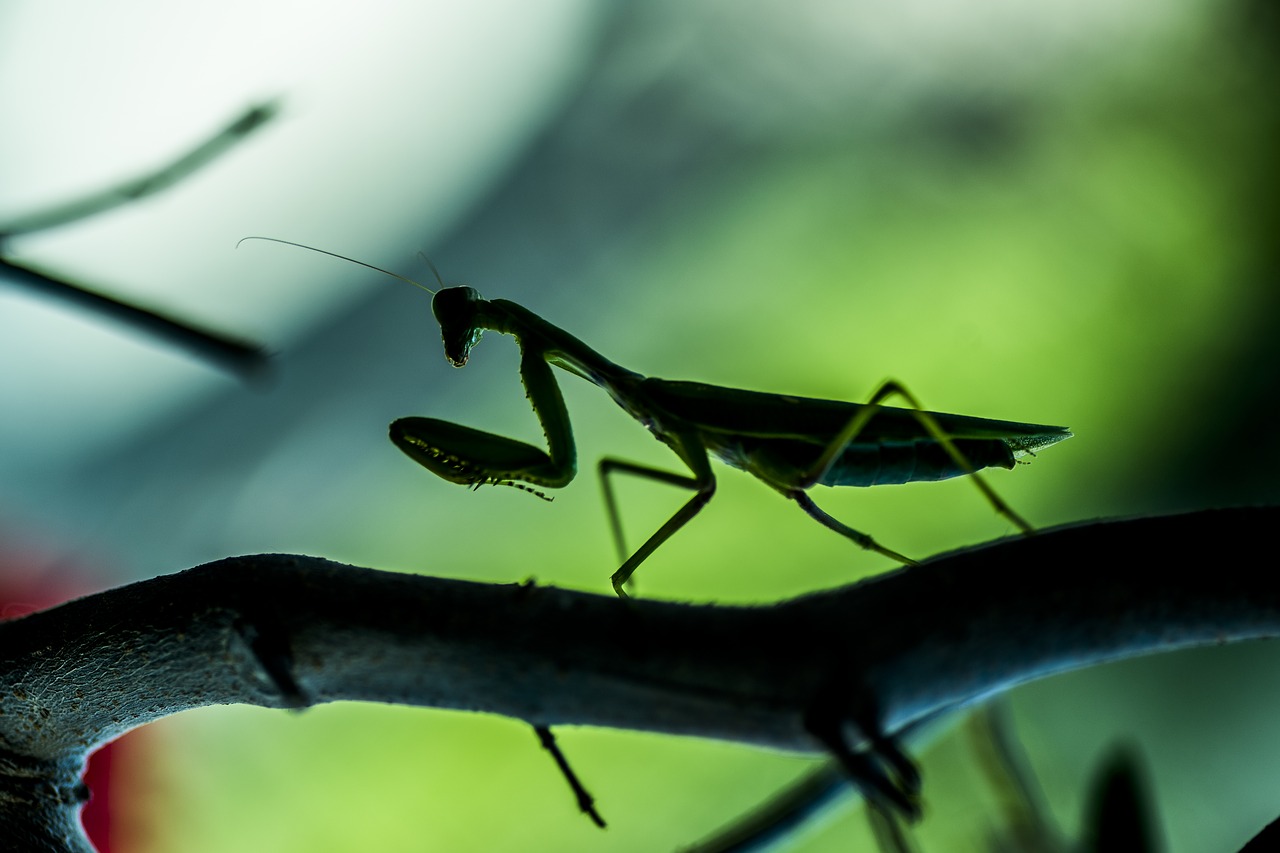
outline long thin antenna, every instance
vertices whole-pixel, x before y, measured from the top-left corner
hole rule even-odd
[[[245,241],[253,240],[269,241],[296,247],[327,255],[356,264],[398,279],[421,289],[433,295],[437,292],[416,281],[377,266],[348,257],[340,254],[291,241],[275,238],[260,236],[247,236],[237,242],[236,249]],[[432,264],[433,271],[443,287],[443,281]]]
[[[447,287],[441,275],[436,266],[424,252],[420,251],[419,250],[418,255],[428,265],[437,281],[442,289]]]

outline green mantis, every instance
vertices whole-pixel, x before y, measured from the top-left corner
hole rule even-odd
[[[432,307],[441,330],[446,359],[455,367],[464,367],[485,330],[515,337],[520,349],[520,377],[548,444],[546,449],[455,423],[427,417],[404,417],[390,424],[390,439],[411,458],[446,481],[473,487],[488,484],[513,486],[534,492],[567,486],[576,475],[576,454],[570,418],[552,368],[558,367],[597,385],[682,461],[689,475],[610,458],[598,463],[614,540],[623,561],[610,580],[618,595],[643,561],[700,512],[715,493],[716,479],[710,464],[710,456],[750,474],[795,503],[812,518],[860,546],[909,565],[915,562],[829,515],[807,493],[814,486],[868,486],[969,476],[998,512],[1028,534],[1032,528],[1003,501],[977,472],[986,467],[1012,468],[1017,459],[1072,436],[1066,428],[929,412],[902,385],[886,381],[865,404],[788,396],[648,377],[617,365],[565,331],[513,301],[485,298],[469,286],[444,287],[434,293]],[[626,553],[611,476],[628,474],[689,489],[694,494],[634,552]],[[906,399],[912,408],[894,408],[880,404],[893,394]]]

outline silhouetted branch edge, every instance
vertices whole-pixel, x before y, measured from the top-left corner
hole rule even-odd
[[[1273,636],[1280,631],[1280,579],[1246,555],[1267,552],[1280,508],[1247,508],[1068,526],[945,555],[850,586],[763,606],[739,607],[631,600],[531,585],[495,585],[376,571],[293,554],[234,557],[94,595],[0,625],[0,837],[9,849],[89,852],[79,828],[80,772],[89,750],[136,726],[185,709],[236,702],[284,709],[345,699],[494,712],[539,725],[593,725],[708,737],[804,752],[824,751],[805,725],[817,705],[853,724],[872,718],[890,736],[929,716],[1047,674],[1156,651]]]

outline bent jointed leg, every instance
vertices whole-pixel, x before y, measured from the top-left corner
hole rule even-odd
[[[914,395],[897,381],[887,380],[875,391],[863,408],[855,414],[805,475],[801,488],[807,488],[820,480],[839,457],[844,448],[851,444],[873,419],[886,398],[896,395],[904,399],[911,407],[904,410],[917,420],[933,440],[937,442],[962,471],[966,474],[998,513],[1008,519],[1023,533],[1028,535],[1034,532],[1032,526],[1008,505],[987,482],[972,463],[957,447],[953,438],[946,433],[932,413],[925,409]]]
[[[846,525],[823,510],[802,490],[796,489],[785,494],[798,503],[803,510],[818,522],[844,536],[865,549],[870,550],[906,565],[918,565],[916,561],[881,545],[869,535]]]
[[[620,515],[610,476],[616,473],[625,473],[645,479],[677,486],[696,491],[699,487],[698,481],[692,476],[675,473],[606,456],[599,462],[598,469],[612,534],[619,561],[625,561],[629,553],[626,545],[621,523]]]
[[[584,813],[600,828],[606,828],[606,823],[595,807],[593,798],[572,769],[548,726],[535,725],[534,729],[541,745],[551,756],[573,792],[579,808]]]
[[[672,436],[669,442],[672,448],[691,469],[692,475],[683,475],[618,460],[606,459],[599,464],[606,505],[609,512],[615,543],[621,556],[626,554],[616,502],[609,477],[613,473],[625,473],[694,490],[695,494],[632,554],[627,557],[611,578],[613,589],[621,597],[628,597],[623,587],[643,561],[702,509],[714,494],[715,482],[705,448],[695,440],[685,436]]]
[[[915,765],[891,737],[885,735],[874,721],[853,719],[828,697],[820,697],[809,710],[804,721],[805,728],[841,765],[850,779],[876,808],[896,812],[914,820],[921,815],[919,794],[921,779]],[[846,726],[857,727],[868,743],[866,749],[854,751],[846,735]]]

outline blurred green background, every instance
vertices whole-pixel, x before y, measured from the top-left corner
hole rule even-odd
[[[8,288],[0,289],[0,549],[42,549],[44,573],[93,564],[101,588],[239,553],[294,551],[388,569],[501,582],[528,579],[606,594],[614,561],[593,464],[605,454],[676,469],[675,459],[593,386],[563,374],[583,474],[548,505],[514,489],[466,490],[431,477],[386,441],[389,420],[424,414],[539,443],[510,340],[490,334],[462,372],[447,367],[422,293],[323,256],[237,239],[255,233],[302,241],[428,280],[422,249],[449,279],[523,304],[631,369],[664,377],[857,402],[888,377],[903,381],[931,410],[1069,426],[1077,437],[990,481],[1033,525],[1275,500],[1276,447],[1264,430],[1276,401],[1276,11],[1262,0],[1005,3],[704,2],[546,3],[321,5],[120,3],[94,21],[57,4],[11,3],[0,9],[0,102],[10,120],[0,144],[0,221],[162,164],[255,100],[282,97],[282,118],[209,169],[160,197],[76,227],[11,243],[10,254],[266,343],[278,352],[271,382],[248,388],[148,341]],[[596,730],[563,730],[560,740],[611,826],[602,834],[576,813],[565,786],[527,728],[506,719],[348,704],[290,715],[249,708],[202,709],[155,725],[137,767],[119,848],[142,851],[668,850],[691,843],[748,808],[812,762],[729,745]],[[1075,833],[1088,780],[1113,743],[1139,745],[1170,851],[1232,851],[1279,812],[1276,653],[1262,645],[1154,658],[1035,683],[1012,694],[1013,717],[1062,827]],[[642,596],[759,603],[848,582],[892,567],[824,530],[758,482],[721,466],[717,498],[637,574]],[[893,548],[920,557],[1013,532],[965,481],[871,489],[815,490],[821,506]],[[926,851],[984,851],[1001,820],[961,731],[945,726],[922,749],[929,813],[918,834]],[[799,851],[875,849],[852,799],[787,848]],[[626,481],[620,494],[631,539],[657,527],[685,497],[661,485]],[[1187,567],[1246,558],[1225,542],[1189,549]]]

